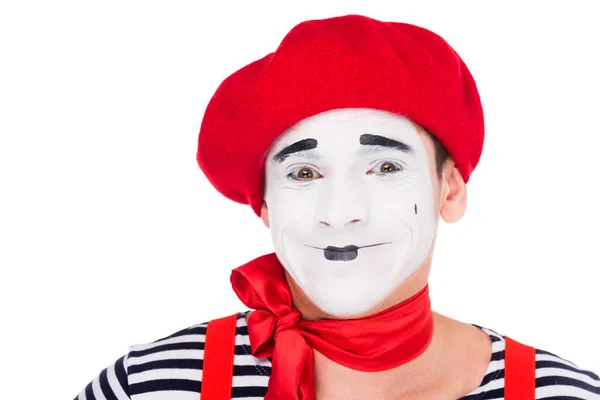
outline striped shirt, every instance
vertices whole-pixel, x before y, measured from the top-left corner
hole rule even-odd
[[[185,329],[151,343],[131,346],[126,354],[104,370],[82,390],[75,400],[115,399],[122,400],[198,400],[201,393],[204,343],[208,323],[201,323]],[[577,399],[600,400],[600,379],[597,374],[579,368],[572,363],[549,352],[536,349],[536,399],[572,400]],[[246,317],[250,310],[238,315],[236,331],[233,381],[231,399],[261,400],[265,396],[271,371],[271,362],[267,359],[260,359],[252,357]],[[492,343],[492,356],[484,378],[479,387],[460,399],[473,400],[504,399],[504,361],[505,337],[492,330],[472,324],[489,335]]]

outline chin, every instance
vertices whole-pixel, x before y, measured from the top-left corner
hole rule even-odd
[[[366,298],[366,296],[362,296],[355,291],[351,294],[347,294],[342,296],[336,297],[331,297],[331,289],[325,293],[327,294],[316,301],[312,300],[318,308],[327,313],[336,317],[345,318],[352,318],[356,316],[364,314],[375,307],[382,302],[385,298]],[[369,291],[364,293],[368,295]],[[351,298],[351,302],[347,300]]]

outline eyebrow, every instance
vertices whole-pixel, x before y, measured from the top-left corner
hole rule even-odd
[[[378,135],[368,134],[364,134],[360,136],[360,144],[363,145],[374,146],[382,148],[390,148],[404,152],[409,154],[413,152],[413,148],[409,145],[401,141],[393,139]]]
[[[405,153],[413,153],[413,148],[404,142],[378,135],[368,134],[364,134],[360,136],[359,141],[361,145],[376,147],[375,151],[389,148],[401,151]],[[272,161],[275,161],[279,163],[283,162],[290,154],[298,153],[297,155],[305,157],[306,155],[301,153],[306,151],[316,149],[318,144],[317,140],[312,138],[307,138],[294,143],[282,149],[272,157]]]
[[[284,161],[291,154],[305,151],[314,149],[317,147],[318,143],[316,139],[308,138],[309,139],[304,139],[287,146],[280,151],[272,157],[272,161],[276,161],[280,163]]]

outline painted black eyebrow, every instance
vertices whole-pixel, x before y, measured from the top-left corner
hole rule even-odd
[[[284,148],[272,157],[272,160],[280,163],[284,161],[290,154],[302,151],[314,149],[316,148],[318,143],[316,139],[308,138],[310,139],[304,139],[294,143]]]
[[[386,147],[395,149],[407,153],[413,153],[413,148],[409,145],[403,142],[382,136],[370,134],[362,134],[359,139],[361,145],[366,145]],[[290,155],[294,153],[313,149],[317,148],[318,143],[316,139],[308,138],[309,139],[304,139],[285,147],[272,157],[272,160],[281,163]]]
[[[413,148],[409,145],[403,142],[399,141],[393,139],[378,135],[368,134],[361,135],[359,140],[361,145],[369,145],[387,147],[395,149],[407,153],[413,153]]]

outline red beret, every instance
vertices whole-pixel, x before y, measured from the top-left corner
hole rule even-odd
[[[359,15],[348,15],[334,18],[305,21],[295,26],[284,38],[276,51],[242,68],[225,79],[218,88],[206,108],[199,134],[197,160],[202,171],[219,192],[234,201],[250,205],[256,214],[260,215],[262,200],[262,179],[266,155],[277,137],[301,120],[329,110],[341,108],[371,108],[403,115],[422,126],[438,138],[448,151],[466,182],[479,160],[483,146],[484,130],[483,112],[475,82],[463,61],[444,39],[430,31],[410,24],[380,21]]]

